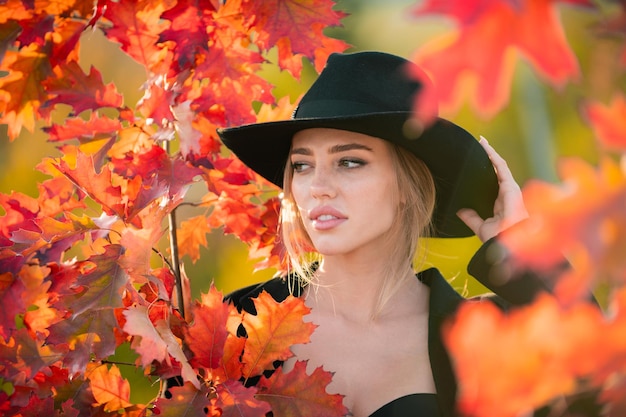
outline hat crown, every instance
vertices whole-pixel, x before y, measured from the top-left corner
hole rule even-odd
[[[350,116],[374,113],[411,113],[416,94],[422,90],[424,84],[410,75],[411,62],[401,57],[378,52],[361,52],[350,54],[331,54],[321,74],[301,100],[293,116],[294,119]]]

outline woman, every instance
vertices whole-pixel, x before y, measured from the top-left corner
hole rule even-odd
[[[415,120],[413,104],[428,87],[408,74],[417,70],[402,58],[382,53],[333,54],[316,82],[303,97],[291,120],[228,128],[218,131],[223,141],[245,164],[284,190],[280,229],[296,279],[277,279],[233,293],[229,299],[241,308],[254,311],[250,300],[265,289],[280,301],[290,293],[302,296],[312,311],[308,319],[318,325],[309,344],[292,347],[296,358],[282,365],[289,369],[295,360],[308,360],[309,371],[319,366],[335,374],[328,390],[345,395],[344,402],[354,416],[453,416],[456,383],[441,337],[441,323],[452,315],[463,300],[434,267],[416,274],[413,261],[419,239],[426,236],[457,237],[475,234],[486,243],[470,262],[470,273],[501,295],[500,303],[524,303],[544,288],[533,279],[508,281],[508,277],[492,276],[492,251],[497,247],[492,238],[507,227],[526,217],[519,189],[506,164],[484,139],[478,142],[466,131],[445,119]],[[305,255],[312,247],[319,256],[316,262],[304,263]]]

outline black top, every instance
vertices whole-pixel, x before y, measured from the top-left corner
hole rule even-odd
[[[457,415],[455,408],[457,385],[451,362],[442,339],[441,329],[443,325],[457,310],[467,300],[454,290],[437,269],[431,268],[417,274],[417,278],[430,288],[428,323],[428,346],[430,362],[437,394],[415,394],[397,399],[385,405],[374,413],[371,417],[452,417]],[[504,310],[516,305],[521,305],[531,302],[539,292],[548,290],[544,280],[529,272],[521,273],[514,277],[502,277],[502,271],[507,271],[501,265],[506,258],[502,248],[492,239],[481,246],[468,265],[468,272],[494,293],[479,298],[490,300]],[[282,301],[289,295],[292,288],[294,296],[301,296],[303,288],[297,280],[286,278],[275,278],[266,282],[237,290],[226,297],[227,301],[252,314],[256,314],[253,299],[265,290],[278,302]],[[593,416],[600,415],[596,405],[588,398],[580,398],[580,404],[586,406],[590,406],[594,410],[582,415]],[[549,410],[542,408],[535,416],[546,416]],[[578,408],[570,405],[570,410]]]
[[[441,417],[441,413],[438,406],[436,394],[413,394],[401,397],[393,401],[388,403],[369,416],[371,417]]]

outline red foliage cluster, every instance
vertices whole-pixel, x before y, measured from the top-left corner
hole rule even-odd
[[[271,84],[256,74],[272,49],[278,50],[278,66],[299,79],[304,57],[320,68],[330,53],[346,49],[345,43],[323,36],[322,28],[340,24],[342,13],[333,11],[330,0],[230,1],[105,0],[9,1],[0,4],[0,123],[8,125],[8,135],[13,141],[23,129],[33,131],[36,122],[60,148],[61,157],[45,159],[37,169],[51,177],[40,184],[38,198],[15,192],[0,197],[4,213],[0,225],[0,298],[4,306],[0,315],[0,413],[4,415],[194,415],[264,415],[273,407],[293,409],[290,415],[301,415],[309,407],[326,407],[325,415],[344,415],[340,397],[324,393],[331,376],[320,369],[310,376],[298,365],[293,372],[262,379],[257,388],[247,388],[242,382],[271,368],[274,361],[289,358],[291,344],[305,342],[313,328],[301,320],[306,311],[298,298],[277,305],[264,294],[257,301],[258,317],[240,313],[222,302],[222,296],[214,289],[185,312],[176,300],[175,272],[163,254],[162,267],[153,268],[150,257],[164,233],[163,220],[181,204],[191,183],[205,181],[208,191],[200,204],[207,213],[184,221],[179,229],[178,256],[188,255],[195,261],[210,229],[222,227],[226,233],[234,233],[254,250],[252,257],[264,256],[266,266],[280,266],[274,238],[278,213],[276,190],[222,150],[215,131],[220,126],[257,121],[253,103],[261,103],[263,117],[291,109],[290,102],[275,102]],[[84,71],[77,61],[82,33],[98,30],[145,68],[144,96],[136,105],[127,105],[113,83],[105,84],[97,67]],[[132,404],[129,384],[107,359],[125,342],[138,353],[137,364],[148,377],[162,381],[180,375],[185,385],[171,389],[172,398],[159,398],[151,404]],[[52,116],[61,104],[69,113],[62,123],[52,123]],[[264,326],[270,314],[285,318],[273,328]],[[176,139],[179,151],[171,156],[164,144]],[[239,324],[251,335],[247,339],[235,336]],[[293,391],[292,379],[309,387]]]

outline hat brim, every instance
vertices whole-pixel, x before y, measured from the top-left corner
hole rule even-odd
[[[225,145],[234,152],[242,162],[269,181],[282,188],[284,169],[289,154],[292,136],[299,131],[311,128],[331,128],[351,131],[381,138],[409,150],[427,165],[434,178],[436,190],[436,203],[433,221],[435,237],[468,237],[474,234],[455,214],[462,208],[472,208],[483,218],[493,217],[493,206],[498,194],[498,181],[493,167],[484,149],[470,133],[452,122],[439,118],[422,131],[416,131],[414,121],[409,112],[390,112],[326,118],[302,118],[238,126],[218,130],[218,134]]]

